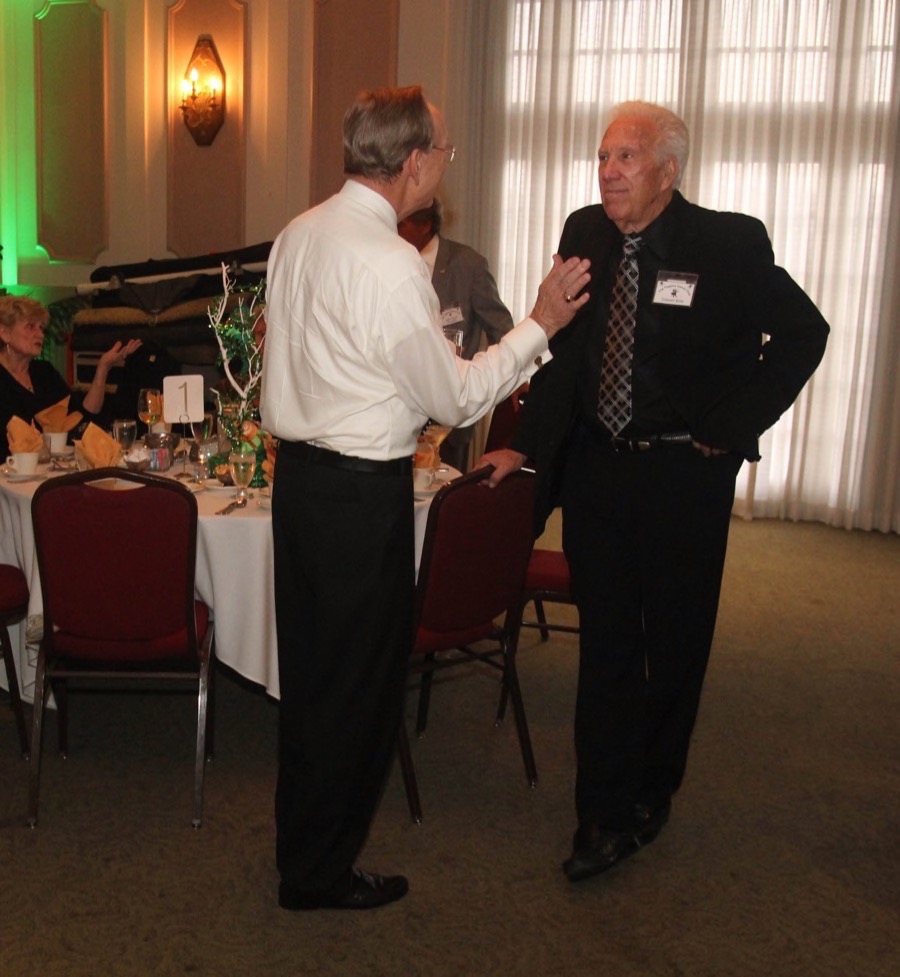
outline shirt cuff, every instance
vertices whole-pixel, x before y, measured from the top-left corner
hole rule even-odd
[[[512,330],[502,337],[501,342],[510,345],[520,364],[522,373],[527,377],[532,377],[544,363],[548,362],[551,357],[547,335],[541,326],[532,317],[527,317]]]

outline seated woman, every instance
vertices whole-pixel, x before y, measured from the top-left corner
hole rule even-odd
[[[8,452],[6,428],[8,422],[14,415],[31,422],[37,413],[71,395],[70,411],[78,409],[85,415],[82,422],[69,436],[78,438],[79,432],[88,422],[103,423],[102,413],[107,378],[111,368],[123,365],[128,356],[140,347],[140,341],[117,342],[100,357],[90,389],[85,392],[72,392],[59,372],[48,362],[36,359],[42,350],[45,328],[50,317],[46,308],[31,298],[0,295],[0,371],[0,457],[5,457]]]

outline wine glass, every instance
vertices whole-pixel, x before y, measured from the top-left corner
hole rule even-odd
[[[161,413],[161,400],[159,388],[143,388],[139,390],[138,401],[138,416],[143,423],[147,425],[148,432],[151,430],[153,425],[160,419]]]
[[[205,411],[202,422],[196,421],[192,421],[190,424],[192,436],[195,442],[207,441],[212,436],[214,427],[214,413]]]
[[[116,419],[113,421],[112,432],[114,438],[120,446],[123,456],[127,454],[131,449],[136,439],[137,427],[137,422],[132,419]]]
[[[207,470],[206,465],[208,458],[217,452],[209,443],[214,428],[215,416],[211,411],[206,411],[203,416],[202,421],[190,421],[189,424],[193,445],[183,453],[188,458],[194,463],[193,481],[201,482],[205,476]]]
[[[229,468],[232,480],[238,490],[235,496],[235,502],[242,506],[246,504],[248,496],[247,489],[253,477],[256,466],[256,455],[252,452],[233,451],[229,455]]]
[[[455,349],[455,353],[457,357],[462,357],[463,350],[464,334],[463,329],[451,326],[442,326],[445,339],[451,343]]]

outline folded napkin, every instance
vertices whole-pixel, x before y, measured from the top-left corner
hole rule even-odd
[[[267,433],[262,436],[265,447],[266,457],[262,464],[262,468],[266,482],[271,483],[274,477],[278,440]]]
[[[423,438],[419,437],[414,457],[414,468],[418,469],[423,468],[434,468],[438,463],[438,452],[434,445]]]
[[[85,430],[80,443],[81,453],[89,468],[114,467],[118,465],[121,457],[121,449],[118,443],[114,439],[95,424],[89,423]]]
[[[40,425],[43,433],[52,433],[69,432],[81,421],[83,415],[76,410],[70,414],[68,410],[69,404],[69,397],[67,396],[59,402],[37,413],[34,418]]]
[[[29,453],[42,451],[44,446],[41,434],[33,425],[14,415],[7,424],[7,436],[10,453]]]

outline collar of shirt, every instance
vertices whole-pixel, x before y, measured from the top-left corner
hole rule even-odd
[[[345,183],[340,192],[340,196],[349,198],[361,205],[369,208],[382,221],[396,232],[398,216],[392,205],[381,194],[356,180],[349,178]]]
[[[642,252],[645,248],[662,261],[665,261],[669,253],[672,238],[674,231],[675,214],[677,207],[676,201],[680,198],[680,194],[676,191],[672,199],[666,207],[640,234],[642,241]]]

